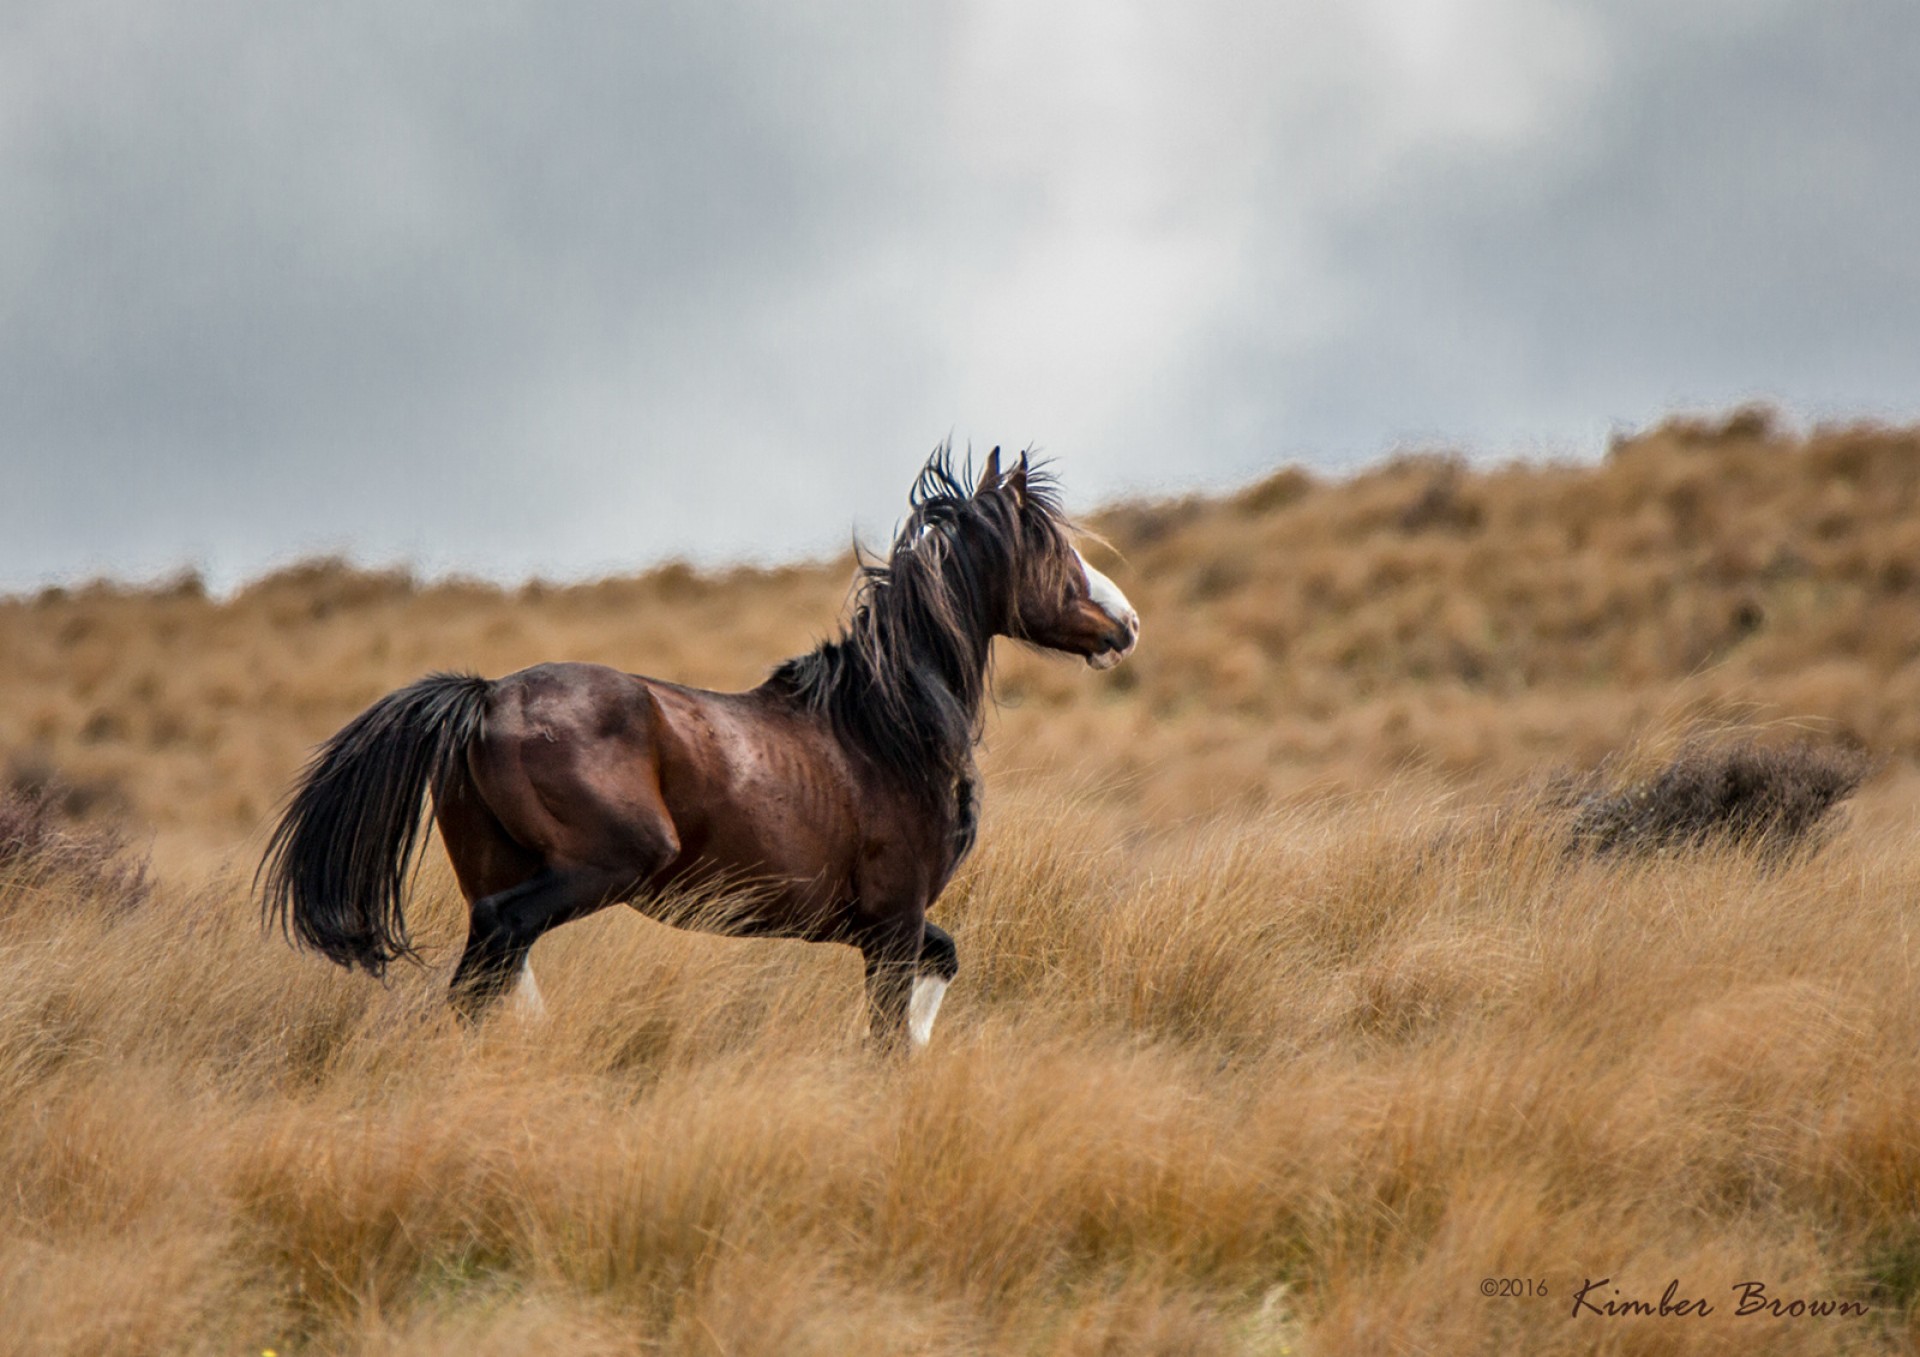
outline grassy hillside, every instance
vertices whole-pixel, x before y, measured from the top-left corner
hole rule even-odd
[[[1185,813],[1289,805],[1414,774],[1444,783],[1525,775],[1545,763],[1591,762],[1649,727],[1701,716],[1799,720],[1908,766],[1920,748],[1920,431],[1845,430],[1802,441],[1774,435],[1765,419],[1745,414],[1710,428],[1679,424],[1621,443],[1601,465],[1472,471],[1443,458],[1407,458],[1353,479],[1322,482],[1290,468],[1230,499],[1123,506],[1090,516],[1113,550],[1092,553],[1138,603],[1149,630],[1136,660],[1104,676],[1004,645],[987,765],[997,779],[1079,788],[1151,825]],[[680,566],[582,586],[506,589],[310,563],[265,578],[227,602],[207,599],[191,580],[161,590],[90,586],[0,602],[0,749],[18,782],[60,771],[87,807],[157,831],[164,864],[225,851],[259,828],[307,750],[377,696],[434,668],[467,667],[492,676],[550,658],[585,659],[708,686],[746,686],[832,630],[853,569],[846,561],[705,576]]]
[[[309,564],[216,602],[195,589],[86,587],[0,603],[0,755],[21,792],[0,814],[0,1146],[15,1226],[0,1244],[1,1351],[864,1353],[1905,1352],[1920,1329],[1920,1040],[1911,903],[1920,893],[1920,432],[1847,429],[1796,439],[1747,414],[1626,439],[1598,466],[1481,470],[1421,457],[1334,482],[1287,469],[1229,499],[1117,506],[1091,517],[1146,625],[1137,658],[1109,674],[1005,649],[981,849],[935,912],[961,944],[963,969],[930,1052],[902,1069],[872,1062],[854,1037],[859,965],[850,950],[688,936],[613,911],[566,928],[535,950],[552,1021],[457,1032],[438,1002],[462,922],[444,863],[430,857],[413,912],[435,966],[375,986],[260,937],[243,882],[265,819],[307,749],[379,694],[429,669],[582,657],[712,686],[746,685],[832,628],[851,563],[506,590]],[[1632,838],[1664,808],[1721,824],[1754,766],[1769,807],[1820,806],[1870,767],[1852,816],[1797,851],[1762,837]],[[1866,1314],[1736,1316],[1740,1282]],[[1706,1298],[1711,1316],[1572,1312],[1582,1280],[1595,1304]],[[1483,1296],[1488,1277],[1534,1294]]]

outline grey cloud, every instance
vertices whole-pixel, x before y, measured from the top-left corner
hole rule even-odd
[[[1912,411],[1917,352],[1913,60],[1920,15],[1897,0],[1697,6],[1461,0],[1454,4],[1112,6],[675,4],[666,6],[352,3],[299,13],[240,5],[90,2],[13,12],[0,55],[0,332],[0,588],[96,570],[139,573],[197,560],[228,582],[316,548],[507,576],[629,568],[671,553],[717,558],[837,549],[853,523],[884,533],[918,459],[937,437],[1044,444],[1076,498],[1229,480],[1283,457],[1345,462],[1409,438],[1581,450],[1608,421],[1652,418],[1668,403],[1771,394],[1811,411]]]
[[[1320,337],[1289,389],[1293,428],[1314,444],[1365,454],[1387,425],[1412,436],[1578,448],[1588,430],[1656,418],[1666,408],[1780,396],[1809,414],[1911,415],[1920,411],[1914,359],[1920,356],[1920,264],[1910,243],[1920,236],[1920,194],[1910,172],[1920,121],[1920,92],[1907,76],[1920,45],[1920,14],[1894,2],[1782,10],[1755,20],[1674,28],[1647,21],[1614,27],[1612,75],[1559,136],[1484,155],[1436,158],[1399,175],[1365,214],[1339,222],[1332,264],[1359,300],[1340,333]]]

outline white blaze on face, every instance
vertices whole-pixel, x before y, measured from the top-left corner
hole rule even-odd
[[[1109,578],[1088,563],[1076,549],[1075,553],[1083,569],[1091,600],[1112,621],[1127,628],[1132,638],[1124,649],[1089,657],[1089,664],[1096,669],[1108,669],[1119,663],[1129,655],[1137,644],[1140,628],[1138,614],[1119,587]]]
[[[936,977],[923,975],[915,979],[909,1003],[909,1028],[914,1046],[923,1047],[929,1043],[931,1032],[949,982]]]

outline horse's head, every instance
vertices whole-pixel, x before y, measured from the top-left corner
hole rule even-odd
[[[1022,457],[1003,474],[997,448],[973,485],[955,468],[950,445],[943,444],[927,459],[910,493],[911,510],[883,561],[864,556],[843,635],[781,666],[768,681],[811,711],[828,713],[836,730],[878,763],[951,812],[957,779],[963,776],[980,733],[994,638],[1001,636],[1079,656],[1098,669],[1110,668],[1131,653],[1139,637],[1139,617],[1119,589],[1076,551],[1051,478]]]
[[[1073,544],[1050,488],[1031,472],[1025,454],[1003,475],[997,447],[989,457],[974,490],[974,500],[983,508],[998,509],[993,516],[1008,524],[1013,547],[1011,591],[1007,618],[1000,633],[1046,648],[1081,656],[1095,669],[1112,668],[1132,653],[1140,635],[1140,618],[1119,587],[1087,562]]]

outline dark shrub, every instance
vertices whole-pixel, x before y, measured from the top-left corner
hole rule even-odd
[[[1699,740],[1687,742],[1667,765],[1651,776],[1620,786],[1602,769],[1583,778],[1565,780],[1548,792],[1548,800],[1570,812],[1571,848],[1603,855],[1695,848],[1723,841],[1781,854],[1817,847],[1828,833],[1830,812],[1855,791],[1872,767],[1870,759],[1858,751],[1806,744],[1768,746],[1749,740],[1726,742]]]
[[[62,828],[57,796],[12,791],[0,795],[0,913],[7,909],[10,883],[23,879],[63,878],[75,882],[88,900],[117,911],[134,908],[144,903],[152,891],[146,859],[131,855],[124,837],[110,830]]]

